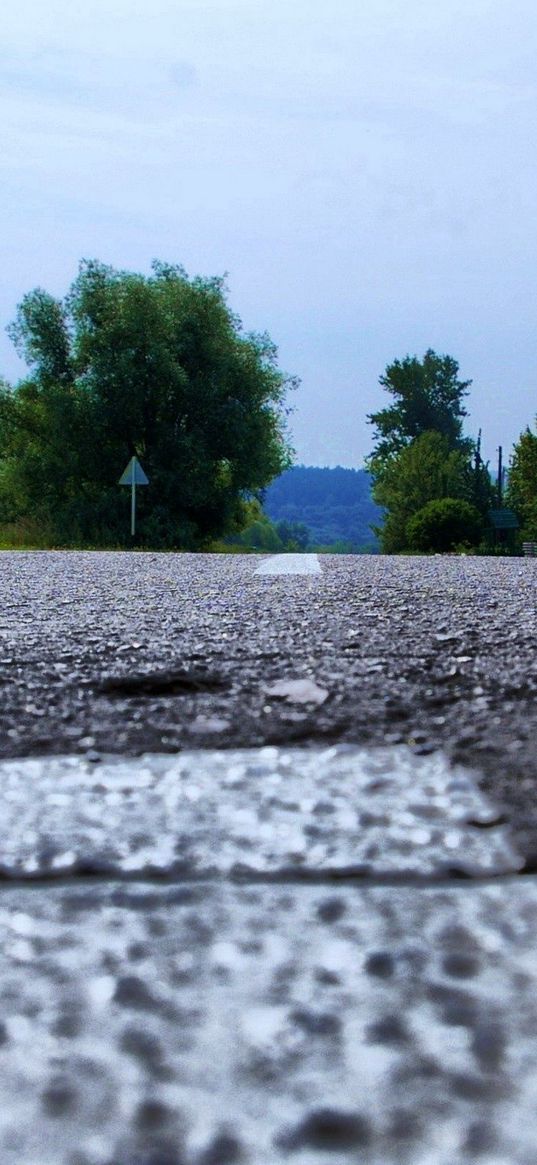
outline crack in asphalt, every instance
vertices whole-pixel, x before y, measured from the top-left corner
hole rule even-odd
[[[468,888],[499,884],[507,886],[511,883],[537,875],[537,868],[532,864],[511,872],[470,872],[462,867],[452,866],[433,874],[403,871],[371,874],[357,867],[350,871],[337,868],[320,871],[287,869],[270,871],[238,870],[222,875],[214,871],[187,870],[162,872],[158,870],[132,871],[111,868],[99,870],[91,863],[81,863],[77,869],[68,874],[45,871],[35,874],[14,874],[0,869],[0,891],[14,888],[29,889],[50,886],[102,885],[119,883],[157,885],[163,888],[186,884],[219,885],[289,885],[295,887],[346,885],[364,889],[380,886],[436,888]]]

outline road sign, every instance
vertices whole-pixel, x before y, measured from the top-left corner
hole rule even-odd
[[[134,539],[135,534],[136,514],[136,485],[148,485],[149,481],[143,469],[136,456],[132,456],[119,481],[119,485],[124,485],[131,486],[131,535]]]
[[[490,524],[493,528],[498,530],[507,529],[517,529],[520,524],[516,515],[512,510],[506,509],[490,510],[488,516]]]
[[[119,485],[130,485],[134,484],[141,485],[148,485],[148,479],[141,465],[136,456],[132,456],[124,472],[119,481]]]

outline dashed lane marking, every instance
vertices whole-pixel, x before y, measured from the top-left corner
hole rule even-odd
[[[322,573],[317,554],[309,554],[289,553],[276,555],[262,562],[255,573],[259,575],[309,575]]]

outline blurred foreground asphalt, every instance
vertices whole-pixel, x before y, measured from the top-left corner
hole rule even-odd
[[[297,1161],[298,1165],[360,1162],[387,1165],[534,1165],[537,1154],[537,949],[535,689],[536,563],[519,560],[330,558],[306,575],[256,574],[256,557],[39,553],[0,555],[1,613],[0,911],[0,1160],[10,1165],[216,1165]]]

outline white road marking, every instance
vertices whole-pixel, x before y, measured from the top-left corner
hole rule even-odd
[[[409,748],[338,747],[317,749],[265,748],[106,758],[96,765],[77,755],[0,762],[1,867],[4,877],[47,879],[41,886],[3,883],[0,892],[0,989],[10,1005],[2,1021],[2,1165],[70,1165],[75,1135],[79,1161],[118,1161],[117,1145],[127,1145],[124,1161],[148,1161],[148,1121],[180,1094],[181,1117],[166,1130],[166,1160],[186,1160],[223,1160],[226,1141],[247,1161],[367,1161],[369,1165],[451,1165],[479,1157],[489,1165],[525,1165],[534,1160],[536,1083],[537,973],[535,960],[537,889],[531,878],[481,884],[430,881],[453,866],[481,875],[513,873],[521,867],[504,826],[470,774],[441,756],[415,756]],[[422,885],[373,884],[381,874],[422,875]],[[173,880],[147,885],[148,874]],[[50,885],[54,873],[69,884]]]
[[[183,1144],[193,1145],[188,1161],[238,1161],[223,1146],[238,1144],[243,1160],[281,1165],[365,1162],[369,1165],[450,1165],[481,1161],[482,1165],[527,1165],[535,1160],[535,1033],[537,1022],[535,939],[536,890],[531,878],[501,886],[439,887],[288,886],[220,884],[174,887],[106,883],[63,887],[1,888],[0,983],[7,1001],[2,1033],[2,1165],[69,1165],[73,1163],[185,1161]],[[168,1118],[162,1155],[153,1145],[155,1114]],[[28,941],[16,929],[22,913],[33,936]],[[180,1122],[168,1106],[180,1096]]]
[[[174,872],[177,862],[192,875],[210,873],[226,877],[236,868],[267,874],[296,868],[317,875],[336,869],[342,875],[359,865],[373,875],[410,873],[426,877],[453,865],[480,874],[516,872],[522,863],[512,848],[507,827],[494,824],[496,813],[465,769],[451,768],[444,755],[415,756],[407,746],[371,748],[339,746],[324,749],[276,748],[186,751],[177,755],[147,754],[140,758],[109,757],[95,767],[81,756],[13,760],[0,762],[0,818],[3,822],[0,861],[14,875],[37,876],[45,870],[62,875],[76,870],[78,861],[92,859],[119,873],[146,872],[148,868]],[[42,859],[39,842],[45,836],[53,852],[51,859]],[[133,839],[143,834],[143,845]],[[491,828],[476,828],[473,821]]]
[[[308,575],[321,573],[321,569],[317,555],[313,554],[288,553],[276,555],[265,561],[257,568],[255,573],[259,575]]]

